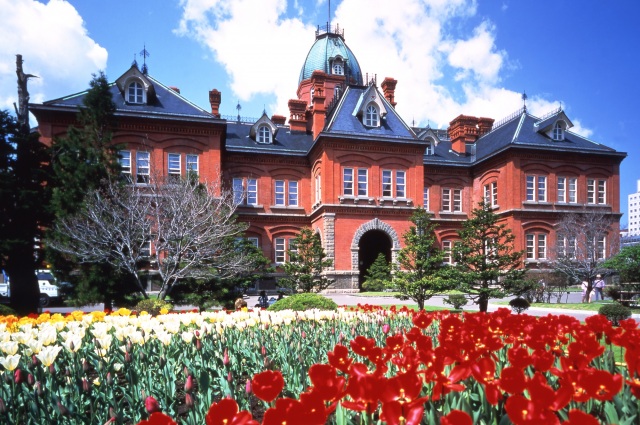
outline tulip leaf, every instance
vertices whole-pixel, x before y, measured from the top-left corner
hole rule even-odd
[[[619,419],[618,414],[613,403],[609,402],[605,402],[604,412],[607,419],[607,423],[613,424],[615,423],[619,423]]]
[[[210,377],[208,371],[203,369],[200,374],[198,379],[199,383],[200,391],[204,393],[208,391],[210,386]]]

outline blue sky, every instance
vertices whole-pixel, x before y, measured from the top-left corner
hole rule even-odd
[[[333,0],[330,21],[344,28],[346,42],[356,55],[363,71],[381,80],[388,76],[399,80],[396,92],[397,109],[408,123],[444,127],[459,114],[486,116],[499,120],[522,107],[521,92],[527,91],[529,111],[540,116],[562,105],[575,126],[574,131],[629,155],[621,165],[621,195],[622,225],[626,224],[627,194],[637,191],[639,149],[633,136],[640,123],[636,109],[640,99],[640,62],[638,58],[640,1],[634,0],[534,0]],[[222,92],[221,114],[234,115],[239,101],[242,116],[259,117],[264,108],[268,113],[288,116],[287,99],[295,98],[299,71],[314,40],[314,28],[330,19],[327,0],[110,0],[106,2],[91,0],[0,0],[0,108],[12,110],[16,100],[15,53],[23,54],[25,71],[40,76],[30,83],[31,102],[40,102],[86,89],[92,73],[103,69],[111,82],[127,70],[145,45],[151,56],[147,60],[150,74],[167,85],[178,86],[185,97],[208,111],[208,90],[215,88]]]

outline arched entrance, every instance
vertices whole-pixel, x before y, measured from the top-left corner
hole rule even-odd
[[[392,240],[383,230],[370,230],[363,234],[358,244],[359,272],[359,289],[362,289],[362,285],[367,271],[381,252],[384,256],[388,264],[392,259],[391,251],[392,245]]]

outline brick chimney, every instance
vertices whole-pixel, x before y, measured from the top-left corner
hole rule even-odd
[[[169,86],[169,88],[179,94],[180,94],[180,89],[177,87],[173,86]]]
[[[326,100],[325,93],[323,86],[316,85],[312,102],[312,131],[314,139],[316,138],[323,129],[325,124],[326,113],[325,100]]]
[[[281,115],[274,115],[271,117],[271,121],[276,125],[284,125],[286,122],[286,117]]]
[[[491,118],[481,117],[482,118],[478,118],[478,123],[479,137],[491,131],[493,124],[495,120]]]
[[[460,115],[450,122],[450,126],[448,130],[448,133],[452,143],[452,150],[462,154],[466,153],[466,144],[475,142],[479,136],[478,122],[478,118],[471,116]]]
[[[391,105],[395,108],[396,104],[397,104],[394,100],[395,89],[398,81],[390,77],[386,77],[382,83],[381,86],[384,96]]]
[[[211,107],[211,114],[220,119],[219,108],[221,101],[221,92],[216,89],[212,89],[214,90],[209,91],[209,99]]]
[[[306,129],[307,124],[305,114],[307,105],[307,101],[295,99],[290,99],[288,103],[290,114],[289,123],[291,131],[295,131],[306,132],[307,128]]]

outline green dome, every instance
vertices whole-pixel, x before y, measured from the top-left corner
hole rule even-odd
[[[319,70],[329,74],[339,74],[346,75],[348,83],[363,85],[363,81],[361,69],[355,56],[344,41],[343,35],[336,32],[327,31],[322,33],[319,29],[316,33],[316,40],[309,52],[300,73],[299,83],[306,79],[310,78],[314,71]],[[332,68],[337,64],[338,70]],[[338,65],[342,65],[342,71]]]

